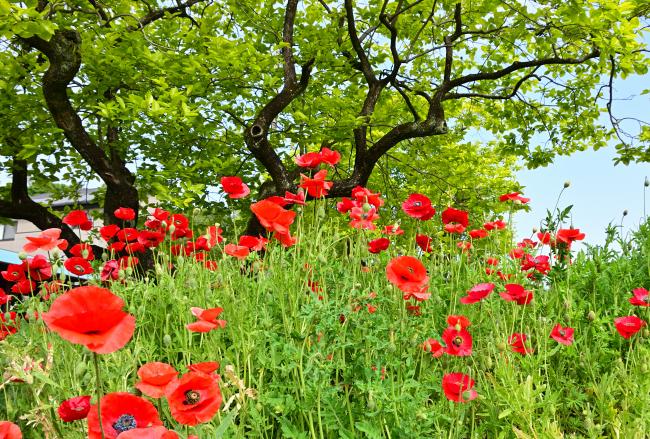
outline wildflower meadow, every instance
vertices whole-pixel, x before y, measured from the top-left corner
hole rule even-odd
[[[2,297],[2,360],[1,437],[101,438],[330,437],[604,437],[643,438],[650,434],[649,332],[650,222],[625,241],[612,230],[606,245],[576,252],[573,247],[586,236],[563,222],[560,209],[533,236],[515,241],[510,222],[489,212],[471,212],[449,206],[435,209],[428,196],[416,192],[396,204],[398,221],[386,225],[380,218],[390,203],[380,194],[359,186],[338,203],[322,198],[330,186],[324,169],[302,177],[299,193],[257,201],[249,207],[269,233],[258,236],[241,235],[238,219],[196,231],[189,216],[155,208],[141,227],[133,223],[135,212],[123,207],[114,213],[123,223],[93,228],[85,211],[70,211],[63,219],[65,224],[90,231],[89,241],[69,250],[76,256],[61,258],[68,244],[54,228],[29,238],[23,262],[1,273],[13,286]],[[239,177],[226,177],[221,188],[235,204],[250,193]],[[517,192],[500,196],[500,202],[510,213],[530,201]],[[139,258],[151,251],[155,265],[148,272],[140,269]],[[97,255],[90,242],[104,242],[105,251]],[[339,158],[335,152],[325,168],[335,166]],[[313,196],[313,210],[304,200]],[[223,239],[231,231],[237,239]]]

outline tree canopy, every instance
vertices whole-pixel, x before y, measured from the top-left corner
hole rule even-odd
[[[112,213],[118,205],[136,208],[147,194],[184,207],[202,201],[221,175],[241,175],[259,190],[258,198],[295,189],[300,170],[291,158],[327,145],[341,152],[344,158],[335,173],[331,197],[348,195],[354,186],[376,183],[444,193],[448,201],[476,198],[475,188],[498,190],[514,185],[509,169],[518,158],[530,167],[549,165],[555,156],[617,141],[620,161],[650,161],[650,129],[642,120],[632,133],[613,111],[616,79],[648,72],[647,49],[642,37],[650,8],[646,1],[470,1],[407,0],[367,2],[319,0],[136,1],[132,0],[0,1],[0,168],[12,176],[12,183],[0,196],[0,216],[29,219],[41,228],[62,226],[56,216],[30,199],[27,178],[43,183],[69,181],[71,190],[96,177],[105,184],[105,221],[116,221]]]

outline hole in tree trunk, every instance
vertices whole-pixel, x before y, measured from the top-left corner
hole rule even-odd
[[[262,137],[263,133],[264,132],[262,127],[260,125],[256,124],[251,127],[250,132],[253,138],[258,138]]]

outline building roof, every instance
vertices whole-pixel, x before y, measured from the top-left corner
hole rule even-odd
[[[75,198],[64,198],[55,200],[51,200],[51,194],[38,194],[31,197],[36,203],[48,203],[51,201],[51,206],[55,208],[73,205],[77,204],[82,205],[88,205],[97,204],[94,200],[95,195],[99,189],[97,188],[86,188],[78,191],[78,196]]]

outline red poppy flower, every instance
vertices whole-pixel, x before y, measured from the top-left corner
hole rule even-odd
[[[6,317],[7,313],[0,312],[0,341],[4,340],[8,336],[17,333],[17,313],[12,311],[8,313],[9,317]]]
[[[299,187],[306,189],[309,195],[315,198],[323,197],[327,195],[329,190],[333,185],[333,183],[325,180],[327,176],[327,170],[323,169],[315,174],[312,178],[306,176],[301,173],[301,182]]]
[[[223,312],[223,308],[218,308],[204,309],[197,307],[192,307],[191,310],[192,314],[199,319],[198,321],[185,326],[192,332],[208,332],[215,329],[225,327],[227,322],[224,320],[217,320],[217,317]]]
[[[15,424],[8,421],[0,421],[0,439],[22,439],[22,434],[20,428]]]
[[[143,428],[162,425],[159,415],[154,405],[146,399],[124,392],[108,393],[101,398],[100,404],[101,414],[101,418],[105,439],[116,439],[121,433],[138,428]],[[99,420],[97,405],[92,405],[88,414],[88,439],[101,439],[102,435]]]
[[[180,437],[177,433],[162,426],[151,426],[153,427],[140,428],[136,428],[120,433],[117,437],[117,439],[179,439]]]
[[[422,234],[418,234],[415,239],[416,241],[417,246],[424,252],[428,253],[432,253],[433,249],[432,250],[431,244],[433,240],[428,236]]]
[[[9,264],[6,270],[0,273],[4,279],[10,282],[15,282],[25,278],[26,264],[24,260],[22,264]]]
[[[102,281],[118,280],[119,278],[120,268],[119,263],[115,260],[108,260],[104,265],[100,274],[100,277]]]
[[[36,287],[36,282],[29,279],[21,279],[14,284],[11,288],[11,292],[18,294],[30,294],[35,291]]]
[[[550,334],[550,338],[556,340],[557,342],[568,346],[569,345],[573,344],[574,338],[574,328],[568,327],[563,327],[559,324],[556,324],[553,328]]]
[[[418,259],[411,256],[401,256],[392,259],[387,265],[386,270],[387,277],[390,282],[405,293],[403,298],[407,300],[413,296],[418,301],[422,301],[428,299],[430,295],[427,291],[429,279],[424,266]]]
[[[513,259],[520,259],[524,257],[525,253],[524,249],[520,247],[516,247],[518,248],[513,249],[509,252],[509,256]]]
[[[244,183],[240,177],[234,176],[229,177],[222,177],[220,181],[224,191],[230,198],[235,199],[243,198],[250,194],[250,190],[248,186]]]
[[[525,290],[524,287],[518,284],[506,284],[505,287],[506,291],[499,294],[504,300],[509,301],[513,301],[520,305],[525,305],[529,303],[533,298],[533,291]]]
[[[131,221],[135,219],[135,212],[133,209],[125,207],[120,207],[114,211],[114,216],[119,219],[126,221]]]
[[[322,155],[318,152],[309,152],[295,158],[294,160],[296,164],[300,167],[307,168],[315,168],[319,166],[322,162]]]
[[[8,303],[12,298],[14,296],[7,295],[1,288],[0,290],[0,305],[4,305]]]
[[[473,389],[475,381],[468,376],[462,373],[450,373],[443,376],[442,385],[443,391],[447,399],[456,402],[467,402],[473,400],[478,396],[477,392]]]
[[[304,191],[300,190],[295,194],[287,191],[285,192],[284,201],[288,204],[292,204],[305,205],[305,195]]]
[[[187,369],[191,371],[204,373],[205,374],[210,375],[218,379],[219,375],[215,373],[220,367],[220,363],[212,361],[207,361],[209,362],[204,362],[187,365]]]
[[[539,255],[533,258],[530,254],[525,254],[521,262],[521,269],[524,271],[532,269],[542,274],[547,274],[551,269],[549,257],[545,255]]]
[[[390,236],[391,235],[399,236],[404,234],[404,230],[400,228],[400,224],[394,224],[392,225],[388,225],[384,227],[383,233]]]
[[[489,231],[495,230],[501,230],[505,229],[507,225],[504,221],[500,220],[495,220],[497,221],[488,222],[484,223],[483,228]]]
[[[461,224],[465,229],[468,225],[468,212],[449,207],[441,214],[441,217],[443,224],[447,224],[456,223]]]
[[[416,193],[410,195],[402,204],[402,210],[410,217],[424,221],[431,219],[435,215],[436,211],[433,207],[429,198],[422,194]]]
[[[473,239],[480,239],[484,238],[488,236],[488,234],[487,230],[483,229],[475,229],[469,231],[469,236]]]
[[[120,228],[118,225],[112,224],[110,225],[100,227],[99,231],[101,236],[103,240],[107,242],[116,235]]]
[[[497,266],[499,262],[498,258],[490,257],[489,256],[486,260],[486,264],[493,266]]]
[[[444,353],[444,348],[438,340],[430,338],[423,343],[422,347],[425,352],[431,353],[433,358],[437,358],[441,357]]]
[[[72,422],[76,420],[85,419],[89,413],[91,396],[78,396],[66,400],[61,403],[57,409],[59,416],[63,422]]]
[[[143,393],[143,394],[152,398],[160,398],[164,396],[166,386],[179,374],[171,365],[160,362],[153,362],[144,364],[140,367],[137,373],[140,379],[134,386]]]
[[[66,215],[62,220],[63,223],[68,225],[72,227],[78,227],[82,230],[86,231],[92,229],[93,222],[89,218],[86,212],[82,210],[73,210]]]
[[[337,211],[340,213],[344,214],[350,211],[352,208],[357,207],[361,207],[361,203],[350,199],[346,197],[343,197],[341,201],[337,203]]]
[[[542,244],[546,245],[552,242],[552,237],[550,233],[548,232],[538,232],[537,235],[538,239]]]
[[[250,206],[251,211],[255,214],[263,227],[270,231],[282,234],[289,234],[289,227],[293,222],[297,213],[293,211],[288,211],[273,202],[266,200],[262,200],[256,203],[255,203]]]
[[[242,260],[246,258],[250,252],[249,248],[245,246],[233,244],[227,244],[224,248],[224,253]]]
[[[380,218],[376,212],[376,208],[373,206],[368,209],[361,207],[353,207],[350,211],[350,216],[351,220],[349,224],[353,228],[369,230],[374,230],[376,227],[373,222]]]
[[[521,196],[519,192],[513,192],[515,193],[510,193],[502,195],[499,197],[499,201],[503,202],[508,201],[512,201],[517,203],[524,204],[528,203],[530,200],[530,198],[525,198]]]
[[[467,317],[460,315],[449,315],[447,318],[447,322],[450,326],[455,327],[459,330],[462,329],[469,327],[471,323]]]
[[[106,289],[93,286],[75,288],[56,298],[50,307],[49,311],[43,314],[43,319],[48,327],[64,339],[75,344],[82,344],[92,351],[99,354],[112,353],[123,347],[132,337],[135,327],[135,317],[123,311],[124,301]]]
[[[154,248],[159,246],[163,242],[165,238],[165,234],[160,231],[140,230],[136,238],[138,243],[147,248]]]
[[[633,297],[628,300],[633,305],[646,307],[650,306],[650,298],[649,291],[644,288],[637,288],[632,291]]]
[[[51,228],[43,231],[36,237],[29,236],[25,238],[30,241],[23,246],[23,250],[29,254],[38,250],[49,251],[53,250],[54,248],[58,248],[61,250],[65,250],[69,243],[64,239],[60,239],[61,230],[57,228]]]
[[[415,305],[409,304],[407,302],[406,308],[407,312],[411,315],[416,316],[421,316],[421,308],[419,305]]]
[[[330,149],[326,147],[323,147],[320,152],[322,162],[327,164],[333,167],[339,162],[341,158],[341,154],[338,152]]]
[[[495,289],[495,285],[491,283],[481,283],[474,286],[469,290],[467,292],[467,296],[459,298],[462,304],[472,304],[478,302],[483,299],[487,297]]]
[[[172,417],[178,422],[184,425],[196,425],[200,423],[208,422],[212,419],[219,409],[222,402],[222,397],[217,380],[213,376],[198,372],[188,372],[179,379],[172,381],[167,388],[166,395]]]
[[[632,315],[633,316],[619,317],[614,320],[616,328],[620,335],[626,339],[628,339],[634,335],[642,329],[647,323],[643,320],[636,316]]]
[[[587,236],[583,233],[578,229],[569,228],[571,229],[561,229],[557,231],[556,238],[556,242],[560,242],[565,244],[570,247],[571,243],[575,241],[582,240]]]
[[[373,240],[368,243],[368,249],[370,253],[376,254],[388,248],[390,244],[390,240],[387,238],[380,238]]]
[[[518,247],[523,248],[529,248],[533,249],[537,246],[537,242],[534,241],[528,238],[524,238],[523,240],[518,243],[517,244]]]
[[[71,247],[69,251],[72,255],[77,257],[81,257],[89,261],[95,260],[95,256],[91,245],[86,243],[79,243]]]
[[[356,186],[351,193],[352,197],[361,205],[367,203],[374,206],[377,210],[384,205],[384,201],[381,197],[381,193],[374,193],[370,190],[364,187],[360,186]]]
[[[257,237],[247,235],[242,235],[239,239],[238,245],[247,247],[251,251],[259,251],[264,250],[267,244],[269,240],[261,236]]]
[[[514,352],[518,353],[522,355],[526,355],[534,352],[534,349],[530,348],[526,343],[527,339],[527,335],[522,333],[514,333],[509,337],[508,342]]]
[[[137,240],[140,232],[137,229],[133,228],[125,228],[117,232],[116,236],[119,241],[124,242],[129,242]]]
[[[38,282],[49,279],[52,275],[52,267],[50,263],[47,258],[43,255],[35,255],[34,257],[26,260],[25,264],[27,271],[28,269],[30,279]]]
[[[450,355],[457,356],[470,356],[472,353],[472,338],[470,333],[465,328],[458,329],[454,326],[450,326],[443,331],[442,336],[442,340],[445,342],[446,346],[445,352]]]
[[[290,235],[290,233],[279,233],[277,232],[272,236],[276,239],[286,248],[286,247],[290,247],[296,244],[297,242],[297,238]]]
[[[69,258],[65,260],[64,265],[67,270],[73,274],[79,276],[89,274],[93,272],[93,268],[87,260],[81,257],[75,257]]]
[[[446,232],[456,234],[460,234],[464,232],[466,228],[462,224],[458,223],[447,223],[449,224],[445,224],[443,228]]]

